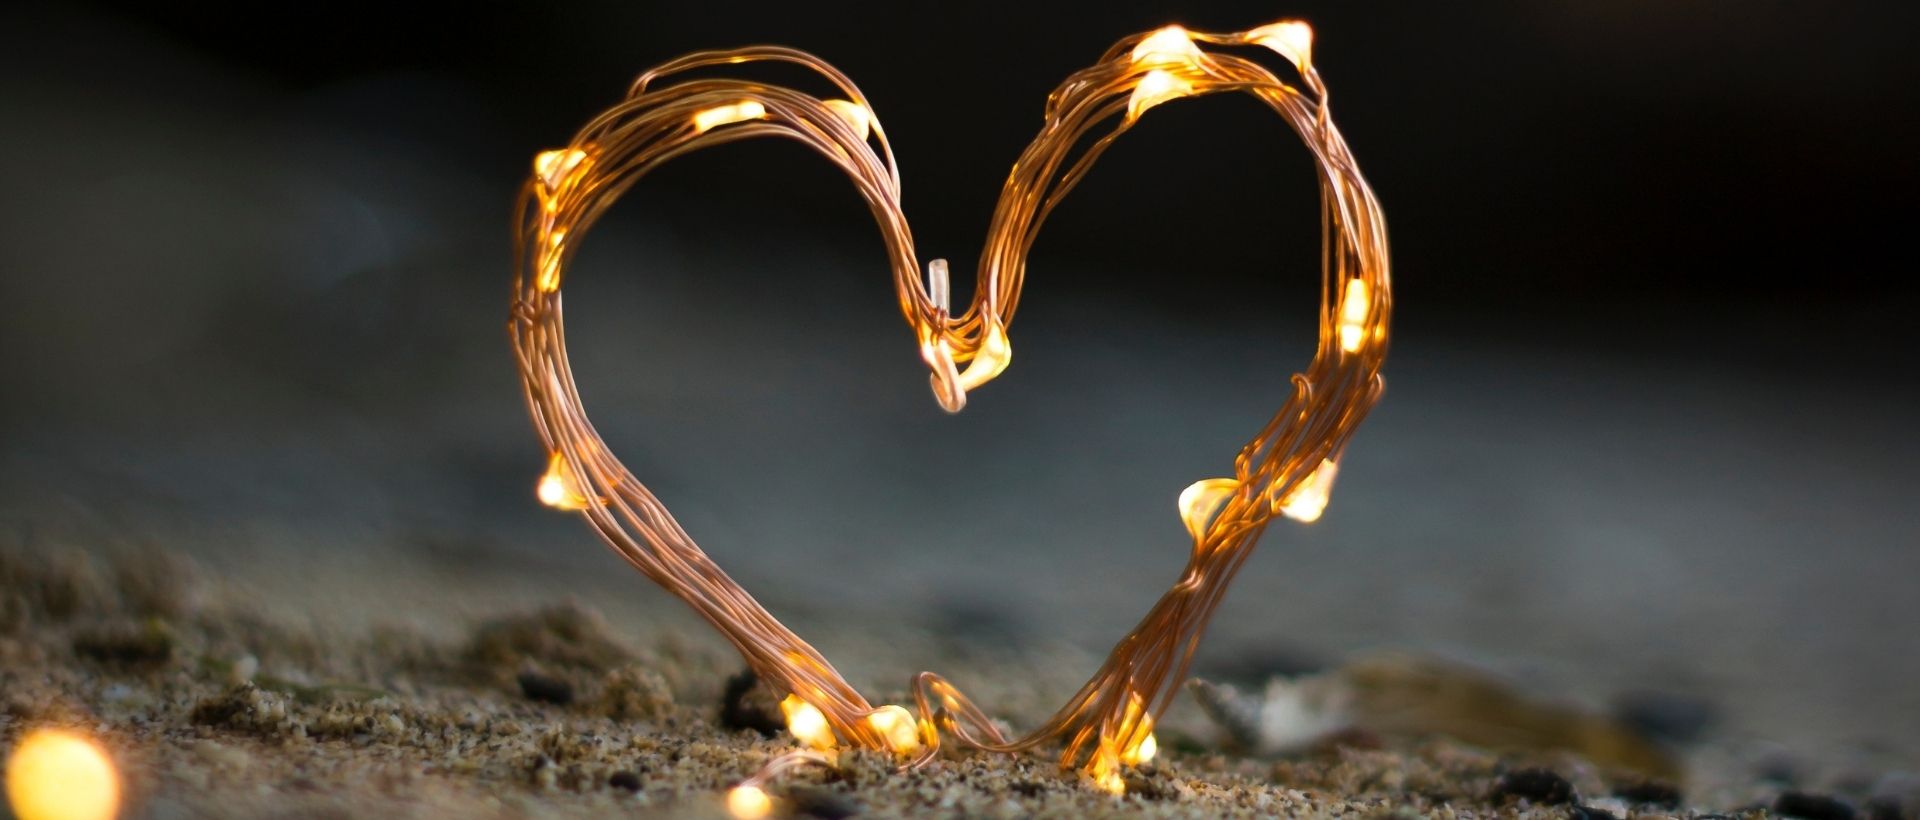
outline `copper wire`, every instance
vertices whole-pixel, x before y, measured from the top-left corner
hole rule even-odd
[[[818,709],[838,742],[904,753],[910,766],[933,760],[943,735],[968,748],[1017,753],[1058,742],[1062,767],[1078,767],[1103,787],[1120,790],[1119,768],[1142,757],[1154,718],[1171,705],[1213,611],[1275,514],[1317,518],[1346,443],[1380,395],[1391,297],[1386,227],[1378,204],[1327,111],[1327,90],[1311,60],[1311,30],[1289,21],[1231,34],[1192,33],[1175,27],[1129,36],[1056,88],[1046,102],[1044,127],[1015,163],[999,199],[980,258],[972,301],[956,316],[947,308],[944,262],[935,261],[924,280],[900,200],[900,175],[885,132],[859,88],[837,70],[805,52],[769,46],[692,53],[642,74],[624,99],[583,127],[565,148],[541,154],[517,207],[517,270],[510,330],[535,428],[552,457],[540,494],[549,504],[579,511],[618,555],[690,606],[728,639],[762,679]],[[682,154],[742,139],[777,136],[801,142],[845,172],[870,207],[885,243],[901,310],[929,367],[935,397],[950,413],[1007,365],[1012,352],[1006,334],[1021,296],[1027,254],[1047,216],[1143,112],[1170,99],[1224,92],[1248,93],[1276,112],[1297,132],[1317,163],[1322,215],[1322,295],[1317,352],[1306,371],[1293,377],[1293,394],[1233,459],[1233,477],[1197,482],[1182,499],[1182,514],[1194,536],[1187,568],[1084,686],[1046,723],[1011,741],[953,685],[931,672],[916,675],[917,743],[904,743],[878,726],[877,712],[816,650],[784,626],[706,556],[662,504],[609,450],[583,410],[565,350],[560,283],[575,247],[608,206],[650,170]],[[762,61],[795,63],[822,75],[845,99],[827,101],[791,88],[732,78],[680,78],[690,70]],[[1244,55],[1197,45],[1269,47],[1294,63],[1298,87]],[[818,757],[807,754],[755,777]]]

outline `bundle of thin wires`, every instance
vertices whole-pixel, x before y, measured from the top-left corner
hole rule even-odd
[[[934,259],[924,280],[900,200],[900,175],[884,130],[860,90],[840,72],[807,53],[771,46],[696,52],[639,76],[626,98],[580,129],[567,147],[539,154],[516,211],[518,266],[510,328],[531,415],[550,456],[538,493],[551,506],[580,512],[619,556],[685,602],[729,639],[761,679],[785,693],[789,728],[812,749],[776,761],[741,787],[748,789],[790,766],[823,761],[841,744],[892,750],[913,766],[933,760],[944,735],[964,747],[1011,753],[1059,743],[1062,767],[1080,767],[1100,788],[1122,791],[1121,769],[1153,757],[1152,721],[1172,703],[1213,611],[1274,515],[1314,521],[1324,508],[1346,443],[1380,395],[1391,301],[1388,246],[1383,215],[1328,112],[1326,88],[1311,60],[1312,32],[1303,22],[1286,21],[1228,35],[1193,32],[1174,26],[1125,38],[1049,95],[1043,128],[1012,168],[991,222],[970,305],[956,316],[949,305],[946,263]],[[1322,296],[1317,353],[1288,399],[1233,460],[1233,476],[1196,481],[1178,499],[1193,544],[1185,571],[1074,697],[1043,725],[1011,741],[955,687],[931,672],[914,679],[917,716],[898,706],[872,706],[811,646],[787,629],[705,555],[659,500],[612,454],[584,412],[569,365],[562,318],[561,282],[572,252],[603,211],[647,172],[684,153],[742,139],[777,136],[799,141],[843,170],[871,208],[885,243],[903,316],[915,334],[938,403],[952,413],[964,407],[968,393],[1003,372],[1012,357],[1007,331],[1020,298],[1029,250],[1046,218],[1109,146],[1151,108],[1173,99],[1225,92],[1248,93],[1285,118],[1317,161],[1322,216]],[[796,63],[819,74],[844,97],[823,99],[782,86],[729,78],[680,76],[687,71],[761,61]],[[1293,64],[1296,86],[1233,47],[1269,48]]]

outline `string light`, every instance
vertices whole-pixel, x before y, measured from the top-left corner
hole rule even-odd
[[[1341,317],[1338,330],[1343,351],[1350,353],[1357,352],[1364,341],[1367,328],[1366,320],[1370,307],[1370,300],[1368,286],[1364,280],[1356,278],[1348,281],[1341,303]]]
[[[735,645],[758,677],[788,694],[782,710],[800,748],[777,757],[727,795],[737,817],[761,817],[773,809],[762,784],[797,765],[832,765],[841,746],[893,751],[912,767],[935,760],[944,737],[963,748],[1014,753],[1055,746],[1062,767],[1078,768],[1097,789],[1124,792],[1123,770],[1157,755],[1154,721],[1171,702],[1224,591],[1276,515],[1308,523],[1323,515],[1346,443],[1381,394],[1391,297],[1385,217],[1328,112],[1326,88],[1312,60],[1313,30],[1294,20],[1242,32],[1217,35],[1171,26],[1125,38],[1050,94],[1042,131],[1020,156],[1004,185],[976,271],[972,301],[956,312],[943,259],[921,266],[900,201],[900,177],[886,133],[865,97],[842,73],[807,53],[771,46],[691,53],[641,74],[622,100],[578,132],[565,147],[537,155],[516,215],[518,272],[509,327],[534,425],[550,456],[537,490],[543,503],[580,513],[618,555],[685,602]],[[931,671],[914,676],[912,708],[870,705],[817,651],[785,627],[711,561],[662,504],[606,447],[583,410],[565,347],[560,292],[568,255],[607,207],[642,175],[675,156],[742,138],[776,136],[800,142],[845,172],[875,216],[889,258],[896,296],[941,407],[953,413],[1007,368],[1013,354],[1008,335],[1039,226],[1118,136],[1160,102],[1224,92],[1246,93],[1282,117],[1303,141],[1320,169],[1323,304],[1319,348],[1306,370],[1294,376],[1292,394],[1232,461],[1232,476],[1196,481],[1177,497],[1178,513],[1194,543],[1186,568],[1083,688],[1043,724],[1012,740],[959,690]],[[837,92],[826,99],[782,86],[725,78],[683,78],[692,69],[778,61],[809,69]],[[1201,47],[1263,45],[1292,63],[1298,85],[1240,54]]]
[[[788,695],[780,705],[786,720],[789,733],[806,745],[818,750],[830,750],[837,746],[836,738],[825,716],[820,709],[802,699],[797,695]]]
[[[714,128],[724,125],[763,118],[766,114],[763,104],[757,101],[747,100],[704,109],[695,114],[693,122],[696,133],[703,133]]]

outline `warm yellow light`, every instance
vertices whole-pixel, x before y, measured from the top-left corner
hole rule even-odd
[[[1369,288],[1364,280],[1356,278],[1348,281],[1341,302],[1339,332],[1342,349],[1349,353],[1358,351],[1365,339],[1365,323],[1371,307]]]
[[[824,714],[816,707],[795,695],[790,694],[782,701],[781,706],[790,733],[804,744],[815,749],[826,750],[836,747],[836,738]]]
[[[917,722],[908,710],[898,705],[887,705],[878,708],[867,716],[868,723],[885,738],[889,748],[900,754],[907,754],[917,751],[921,744],[920,730]]]
[[[735,103],[711,107],[695,113],[693,122],[696,133],[702,133],[719,126],[738,122],[763,118],[766,112],[762,102],[746,100]]]
[[[119,803],[120,785],[113,763],[94,742],[76,733],[53,729],[39,729],[26,736],[14,750],[6,764],[6,792],[13,814],[22,820],[107,820],[115,815]]]
[[[1135,765],[1143,764],[1152,760],[1157,754],[1157,740],[1152,733],[1148,732],[1138,745],[1133,750],[1131,756]]]
[[[772,810],[772,801],[762,788],[752,785],[741,785],[729,790],[727,797],[727,805],[732,816],[741,820],[757,820],[768,816]]]
[[[994,316],[987,319],[987,330],[981,347],[964,371],[960,373],[959,383],[963,390],[972,390],[996,377],[1004,371],[1010,363],[1011,357],[1010,343],[1003,326]]]
[[[1248,41],[1270,48],[1293,63],[1300,71],[1305,72],[1310,65],[1313,40],[1313,30],[1307,23],[1299,21],[1283,21],[1255,28],[1247,33]]]
[[[1137,766],[1150,760],[1157,754],[1157,741],[1152,734],[1153,718],[1145,713],[1145,702],[1138,692],[1130,692],[1122,725],[1133,725],[1133,729],[1130,738],[1121,751],[1119,759],[1120,763],[1130,766]]]
[[[1320,518],[1328,502],[1333,484],[1338,472],[1337,464],[1331,460],[1323,460],[1317,469],[1284,499],[1281,511],[1285,516],[1304,523],[1312,523]]]
[[[1192,65],[1200,55],[1200,51],[1184,28],[1178,25],[1169,25],[1157,30],[1139,42],[1131,53],[1131,58],[1135,64],[1161,64],[1170,63]]]
[[[545,187],[550,191],[559,189],[568,178],[579,168],[586,158],[586,151],[575,148],[542,151],[535,157],[534,168]]]
[[[563,453],[555,452],[550,459],[549,468],[537,484],[537,495],[540,501],[548,506],[561,510],[574,511],[585,509],[589,506],[587,497],[582,493]]]
[[[1153,69],[1141,78],[1135,86],[1128,104],[1127,119],[1130,122],[1136,119],[1146,110],[1163,102],[1185,96],[1192,92],[1192,86],[1188,81],[1162,69]]]
[[[866,107],[851,101],[839,99],[828,99],[822,103],[848,124],[864,142],[870,134],[872,114]]]
[[[1181,519],[1196,542],[1201,541],[1211,520],[1227,499],[1238,490],[1239,484],[1237,480],[1229,478],[1212,478],[1194,482],[1181,492],[1177,502]]]

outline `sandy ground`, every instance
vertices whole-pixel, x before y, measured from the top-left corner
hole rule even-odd
[[[766,693],[729,685],[741,666],[736,657],[687,624],[619,625],[575,596],[556,595],[544,605],[509,604],[494,616],[445,630],[366,622],[324,611],[293,618],[252,589],[163,550],[108,559],[79,550],[9,551],[0,554],[0,694],[0,745],[11,746],[31,728],[58,724],[102,738],[125,775],[130,810],[150,817],[652,815],[723,816],[722,790],[792,744],[783,733],[764,734],[752,726],[772,720]],[[1698,816],[1782,809],[1804,816],[1914,817],[1920,807],[1896,757],[1867,750],[1820,759],[1719,735],[1665,747],[1686,770],[1669,779],[1591,761],[1577,747],[1496,751],[1421,732],[1348,732],[1281,756],[1238,754],[1184,703],[1162,726],[1164,755],[1131,776],[1125,798],[1099,794],[1045,760],[953,752],[924,770],[901,774],[877,754],[848,754],[837,770],[797,773],[773,787],[781,811],[800,816],[1540,816]],[[906,676],[872,660],[888,649],[915,643],[1015,727],[1039,720],[1094,658],[1059,647],[1012,649],[892,624],[863,624],[875,642],[850,654],[883,674],[854,681],[880,697],[901,700]],[[481,590],[505,579],[475,580]]]

